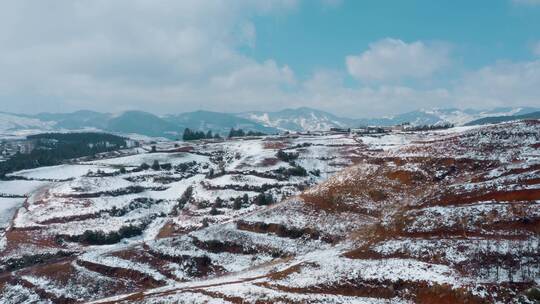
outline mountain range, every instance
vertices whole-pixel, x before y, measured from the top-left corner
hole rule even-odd
[[[327,130],[331,128],[351,128],[369,125],[389,126],[408,122],[414,125],[428,125],[450,123],[457,125],[489,123],[491,118],[497,117],[507,119],[517,118],[540,111],[540,108],[526,107],[506,107],[480,110],[470,109],[423,109],[387,117],[358,119],[342,117],[320,110],[304,107],[271,112],[258,111],[237,113],[225,113],[206,111],[200,111],[163,115],[159,116],[151,113],[139,111],[130,111],[114,114],[84,110],[68,113],[42,113],[31,115],[0,112],[0,132],[5,133],[23,130],[29,130],[37,132],[91,129],[123,134],[138,134],[152,137],[179,138],[185,128],[206,131],[210,130],[225,135],[232,128],[256,131],[270,134],[288,131],[306,131]]]

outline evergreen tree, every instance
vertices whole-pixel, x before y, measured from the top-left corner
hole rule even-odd
[[[193,134],[191,130],[192,129],[186,128],[184,131],[183,135],[183,139],[184,141],[188,141],[193,139]]]
[[[242,199],[241,201],[240,197],[239,197],[235,198],[235,199],[233,203],[233,208],[234,210],[238,210],[242,208]]]
[[[144,162],[138,167],[143,170],[148,170],[150,167],[147,163]]]
[[[236,132],[237,131],[233,128],[232,127],[229,133],[228,138],[231,138],[235,136]]]
[[[206,218],[205,217],[202,221],[202,227],[205,228],[209,226],[208,219]]]
[[[162,169],[161,168],[159,163],[158,160],[154,160],[152,165],[152,169],[157,171],[158,170]]]
[[[218,211],[216,206],[214,204],[211,208],[210,213],[210,215],[218,215],[219,213],[219,211]]]

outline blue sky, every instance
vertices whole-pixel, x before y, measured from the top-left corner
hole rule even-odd
[[[532,58],[531,45],[540,40],[540,5],[526,5],[504,0],[462,0],[444,1],[422,0],[392,1],[393,0],[359,1],[344,0],[333,6],[325,6],[313,1],[303,2],[300,8],[286,14],[259,17],[255,19],[257,31],[257,43],[255,48],[244,51],[258,59],[272,58],[289,65],[300,74],[306,76],[316,68],[343,68],[343,58],[348,55],[366,51],[370,42],[389,37],[399,38],[405,41],[444,41],[452,44],[455,55],[467,68],[476,68],[493,63],[498,60],[528,60]]]
[[[314,0],[159,0],[59,0],[51,1],[0,1],[0,111],[32,113],[44,111],[63,112],[84,109],[111,112],[142,110],[162,114],[201,110],[232,112],[256,110],[279,110],[284,108],[306,106],[329,111],[339,115],[354,117],[367,117],[396,114],[421,108],[488,108],[506,106],[540,106],[540,0],[410,0],[406,1]]]

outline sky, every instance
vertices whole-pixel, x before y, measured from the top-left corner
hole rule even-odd
[[[379,0],[92,0],[0,0],[0,111],[23,113],[64,112],[86,109],[104,112],[139,110],[162,114],[200,110],[239,112],[256,110],[269,111],[306,106],[353,118],[396,114],[423,108],[488,108],[508,106],[540,106],[540,0],[411,0],[403,1]]]

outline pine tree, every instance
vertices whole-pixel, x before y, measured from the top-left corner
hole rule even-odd
[[[241,201],[240,197],[239,197],[235,198],[235,199],[233,203],[233,208],[234,210],[238,210],[241,209],[242,205],[242,199]]]
[[[210,214],[211,215],[217,215],[219,214],[219,210],[218,212],[216,205],[214,205],[211,207]]]
[[[183,140],[186,141],[191,140],[193,139],[193,135],[191,129],[187,128],[184,131],[183,136]]]
[[[230,138],[235,137],[236,131],[234,128],[231,128],[229,133],[228,138]]]

